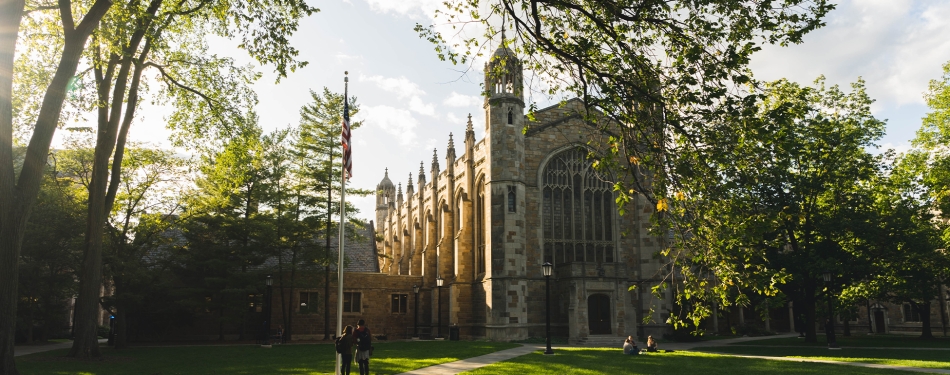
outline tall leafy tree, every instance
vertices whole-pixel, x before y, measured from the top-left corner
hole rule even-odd
[[[13,145],[13,96],[14,60],[20,36],[19,30],[25,14],[27,1],[23,0],[1,0],[0,5],[0,374],[17,374],[13,355],[18,289],[18,259],[31,209],[39,191],[53,135],[59,122],[67,87],[75,73],[89,37],[113,3],[108,0],[75,2],[68,0],[59,1],[54,7],[31,3],[31,10],[48,9],[58,11],[58,26],[57,34],[63,37],[61,53],[57,53],[58,63],[51,78],[36,84],[47,87],[33,121],[24,121],[33,124],[32,130],[21,169],[15,168]],[[78,21],[74,13],[84,14]]]
[[[772,295],[781,290],[804,309],[807,341],[815,341],[816,299],[841,288],[822,284],[822,273],[831,271],[838,283],[849,280],[848,273],[855,265],[850,250],[857,234],[851,218],[863,215],[869,204],[863,185],[872,183],[879,173],[880,160],[866,150],[884,134],[884,124],[870,113],[871,100],[866,94],[862,80],[852,84],[852,92],[844,92],[836,86],[826,87],[820,77],[811,88],[783,80],[766,84],[768,95],[759,108],[756,117],[735,120],[742,126],[734,133],[721,135],[723,142],[737,145],[728,153],[713,158],[700,152],[684,154],[696,163],[709,163],[722,174],[693,182],[686,188],[691,194],[678,193],[663,213],[677,218],[678,232],[674,245],[663,253],[674,258],[679,286],[685,290],[678,298],[693,296],[717,298],[722,304],[744,303],[744,293]],[[701,308],[691,312],[694,322],[708,315],[708,309]],[[730,289],[738,291],[739,299],[727,299]]]
[[[181,222],[185,242],[174,248],[172,268],[179,279],[189,287],[180,291],[179,299],[202,300],[209,295],[212,301],[206,307],[218,315],[219,339],[223,339],[224,326],[237,326],[242,338],[247,334],[248,312],[248,296],[260,292],[262,265],[269,256],[272,220],[261,208],[269,193],[269,177],[265,158],[267,147],[262,141],[260,128],[251,122],[237,137],[226,140],[223,148],[204,155],[199,167],[200,177],[196,182],[199,194],[186,204],[186,219]]]
[[[75,272],[79,267],[81,256],[81,246],[85,192],[77,178],[59,165],[60,160],[68,165],[69,152],[58,152],[52,160],[43,181],[33,212],[27,226],[21,254],[18,323],[19,330],[25,334],[27,343],[37,340],[44,341],[54,335],[61,335],[68,327],[67,316],[72,313],[66,304],[75,294]]]
[[[900,191],[905,199],[913,202],[909,209],[925,210],[919,214],[925,217],[933,213],[937,217],[928,224],[941,231],[941,239],[937,246],[941,249],[946,249],[950,239],[950,226],[947,226],[947,219],[950,215],[950,154],[947,146],[950,141],[950,61],[943,66],[943,75],[937,79],[931,80],[924,98],[930,110],[922,120],[922,124],[913,143],[915,148],[904,157],[898,165],[895,176],[901,178]],[[910,250],[918,258],[905,264],[914,268],[900,271],[907,279],[898,279],[901,285],[906,285],[911,295],[906,295],[904,301],[914,304],[927,304],[918,311],[929,311],[930,301],[939,296],[941,303],[941,317],[945,327],[950,318],[941,294],[942,286],[950,277],[948,266],[950,255],[944,250],[933,251],[933,245]],[[928,222],[914,215],[915,223]],[[933,244],[922,240],[926,246]],[[926,233],[925,228],[918,228]]]
[[[318,261],[325,269],[324,296],[329,296],[330,275],[331,267],[335,262],[331,254],[330,239],[338,233],[338,225],[332,218],[340,212],[339,206],[340,178],[342,174],[342,150],[340,144],[340,132],[342,121],[343,95],[332,92],[325,86],[320,94],[311,90],[312,102],[305,105],[300,109],[301,117],[299,135],[295,148],[301,162],[298,166],[298,170],[312,195],[312,214],[319,220],[317,225],[323,232],[323,240],[322,255]],[[329,339],[330,330],[329,298],[324,297],[324,339]],[[350,197],[370,195],[371,191],[360,189],[348,188],[346,194]],[[350,116],[355,116],[360,112],[356,97],[349,97]],[[347,215],[353,225],[363,225],[359,220],[353,219],[356,209],[348,203],[346,207]],[[351,130],[356,130],[362,125],[362,121],[352,121]]]
[[[90,186],[86,251],[77,310],[76,338],[70,356],[98,356],[94,319],[98,305],[98,290],[101,279],[101,236],[108,212],[112,209],[120,180],[126,139],[140,99],[143,73],[153,68],[166,88],[164,93],[177,110],[170,118],[170,126],[207,132],[209,124],[217,125],[220,133],[234,128],[228,117],[237,117],[257,101],[247,85],[258,76],[248,70],[234,67],[230,59],[207,56],[206,35],[211,34],[241,38],[241,47],[259,62],[274,65],[279,78],[307,63],[295,61],[298,51],[289,45],[288,37],[297,29],[300,18],[317,11],[301,0],[249,2],[217,1],[174,1],[152,0],[148,2],[131,2],[106,16],[97,33],[91,59],[96,90],[95,99],[98,121],[97,144]]]
[[[166,244],[163,235],[175,224],[183,202],[182,196],[187,194],[187,161],[175,156],[171,151],[142,147],[130,147],[126,151],[120,184],[106,230],[107,245],[104,257],[105,271],[108,281],[113,287],[113,292],[106,304],[115,317],[116,334],[114,345],[117,349],[127,347],[127,311],[141,304],[142,295],[136,289],[144,289],[141,284],[151,282],[151,277],[139,277],[150,272],[154,265],[147,258],[148,253]]]

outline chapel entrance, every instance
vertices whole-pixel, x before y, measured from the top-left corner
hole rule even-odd
[[[611,334],[611,326],[610,317],[611,313],[610,304],[610,299],[608,296],[601,294],[596,294],[589,296],[588,301],[589,330],[591,335],[600,334]]]
[[[885,315],[883,310],[874,310],[875,328],[875,333],[881,334],[886,333],[885,320]]]

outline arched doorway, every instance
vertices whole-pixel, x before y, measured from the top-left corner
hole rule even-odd
[[[610,304],[610,299],[607,295],[601,294],[595,294],[588,297],[588,313],[590,334],[611,334],[611,324],[610,317],[611,313]]]

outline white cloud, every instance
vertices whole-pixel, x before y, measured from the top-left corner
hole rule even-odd
[[[429,116],[436,116],[434,104],[433,106],[431,103],[425,103],[417,96],[413,96],[410,100],[409,105],[409,109],[414,112]]]
[[[453,91],[450,95],[443,100],[442,104],[451,107],[480,107],[483,103],[483,98],[479,96],[472,96],[460,94],[457,92]]]
[[[344,64],[350,62],[358,62],[362,64],[363,56],[359,55],[348,55],[343,53],[339,53],[334,56],[339,64]]]
[[[441,6],[442,0],[366,0],[372,10],[381,13],[394,13],[413,18],[426,17],[430,17],[434,14],[434,10]]]
[[[866,80],[869,96],[880,101],[875,110],[922,102],[922,94],[926,89],[928,81],[940,75],[941,67],[950,57],[950,1],[926,1],[918,2],[883,0],[852,0],[841,2],[827,19],[827,26],[805,36],[803,44],[787,47],[768,46],[754,56],[752,66],[758,78],[770,80],[785,77],[804,84],[812,82],[818,75],[824,74],[830,83],[845,85],[856,80],[860,76]]]
[[[395,78],[390,78],[377,75],[375,76],[366,76],[361,74],[359,78],[360,81],[373,82],[381,89],[390,92],[395,93],[399,99],[401,99],[412,96],[426,95],[425,93],[416,83],[409,81],[406,77],[402,76]]]
[[[416,129],[419,125],[419,121],[407,110],[384,105],[366,106],[361,108],[360,115],[365,122],[365,126],[372,127],[377,127],[390,134],[402,145],[410,145],[416,140]]]

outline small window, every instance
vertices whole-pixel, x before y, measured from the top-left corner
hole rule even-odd
[[[509,124],[513,124],[513,113],[510,107],[508,108],[507,117],[507,123]]]
[[[344,312],[348,312],[355,313],[361,312],[361,292],[344,292],[343,309]]]
[[[313,314],[317,313],[318,309],[318,293],[314,292],[301,292],[299,298],[299,314]]]
[[[516,188],[513,186],[508,186],[508,193],[507,197],[508,207],[508,212],[516,212],[516,196],[515,192]]]
[[[394,314],[407,314],[407,306],[408,294],[392,294],[392,298],[391,300],[392,304],[392,308],[391,312]]]
[[[921,321],[919,312],[917,308],[908,303],[903,304],[903,308],[904,322],[919,322]]]

